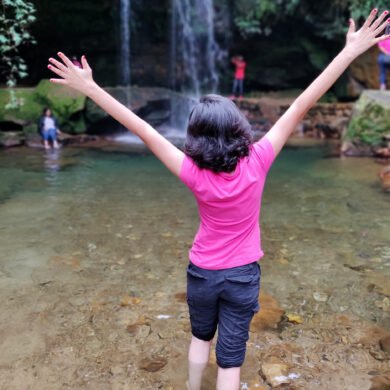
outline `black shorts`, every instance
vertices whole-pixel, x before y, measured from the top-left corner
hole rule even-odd
[[[189,308],[192,333],[195,337],[208,342],[213,338],[218,326],[218,337],[216,346],[217,364],[223,368],[240,367],[245,360],[246,343],[249,338],[249,326],[254,314],[260,309],[258,299],[260,287],[261,268],[257,261],[246,265],[222,270],[205,270],[190,263],[187,269],[187,300]]]

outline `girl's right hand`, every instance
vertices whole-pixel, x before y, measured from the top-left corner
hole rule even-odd
[[[92,70],[89,65],[84,55],[81,58],[82,68],[74,65],[66,55],[61,52],[58,52],[58,55],[62,61],[61,62],[53,58],[49,58],[49,63],[48,68],[54,73],[62,78],[54,78],[50,79],[51,82],[57,84],[65,85],[82,93],[88,95],[89,92],[95,84],[92,75]]]
[[[350,19],[350,24],[346,40],[346,44],[345,49],[354,59],[366,51],[371,47],[380,42],[389,38],[390,35],[382,35],[383,32],[389,24],[390,19],[387,20],[389,13],[386,9],[380,16],[377,15],[378,11],[377,9],[373,9],[362,27],[356,31],[356,26],[354,20]]]

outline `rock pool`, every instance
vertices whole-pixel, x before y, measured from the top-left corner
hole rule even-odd
[[[186,257],[198,224],[196,205],[189,191],[150,154],[123,149],[97,150],[76,147],[48,153],[22,148],[5,150],[0,153],[0,368],[0,389],[182,389],[186,374],[186,357],[190,331],[185,296]],[[390,229],[389,196],[381,191],[377,177],[379,166],[369,159],[341,159],[328,157],[326,146],[285,149],[271,169],[264,196],[261,222],[265,256],[262,260],[262,310],[253,323],[246,361],[242,371],[242,389],[269,389],[282,383],[289,389],[369,389],[390,373],[388,346],[390,299]],[[216,366],[212,354],[203,389],[214,389]]]

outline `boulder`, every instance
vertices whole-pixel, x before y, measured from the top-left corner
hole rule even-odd
[[[115,87],[104,87],[105,91],[107,92],[153,126],[157,127],[163,124],[169,123],[175,128],[184,130],[189,113],[193,103],[193,99],[179,93],[174,92],[167,89],[154,87],[130,87],[119,86]],[[90,99],[86,100],[86,118],[88,125],[88,132],[91,134],[110,134],[123,132],[124,130],[120,125]]]
[[[6,132],[0,132],[0,147],[6,147],[6,148],[10,147],[19,146],[23,144],[24,144],[25,140],[24,134],[19,132],[8,131]]]
[[[0,89],[0,129],[10,128],[8,127],[20,128],[27,133],[37,132],[37,123],[44,107],[49,107],[58,119],[61,130],[72,133],[80,133],[85,131],[85,124],[83,114],[85,103],[85,96],[71,89],[64,86],[54,85],[47,80],[43,80],[34,88],[28,88]],[[15,95],[15,105],[12,107],[7,107],[7,103],[10,101],[11,93]]]
[[[368,90],[363,92],[359,99],[354,106],[351,119],[347,128],[343,135],[343,142],[341,150],[344,155],[374,155],[376,149],[387,146],[386,140],[390,132],[390,92],[374,90]]]
[[[67,132],[75,134],[84,132],[86,127],[85,124],[83,112],[85,105],[86,97],[78,92],[65,86],[57,85],[50,83],[49,80],[42,80],[35,89],[35,100],[44,107],[49,107],[57,117],[60,123],[61,129]]]
[[[10,128],[26,129],[31,131],[35,128],[35,132],[38,119],[42,112],[43,106],[36,101],[35,90],[34,88],[18,88],[10,89],[0,88],[0,130],[7,130]],[[8,104],[11,98],[11,94],[13,94],[15,99],[15,106],[7,107]]]

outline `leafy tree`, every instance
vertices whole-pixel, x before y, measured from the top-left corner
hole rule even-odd
[[[278,23],[286,22],[289,18],[297,19],[313,27],[313,32],[328,39],[332,39],[337,38],[346,31],[345,23],[346,17],[350,16],[357,20],[366,17],[372,8],[377,7],[383,10],[388,4],[383,0],[318,0],[314,2],[311,0],[241,0],[234,3],[235,23],[243,37],[246,37],[253,34],[263,34],[268,35],[276,27]]]
[[[6,80],[6,85],[10,88],[15,87],[17,80],[27,76],[27,66],[24,60],[19,53],[21,46],[28,44],[35,44],[36,42],[29,32],[29,26],[36,20],[35,13],[36,11],[34,6],[31,2],[22,0],[2,0],[0,12],[0,54],[1,58],[0,69]],[[6,108],[14,108],[20,105],[11,89],[9,102]]]

